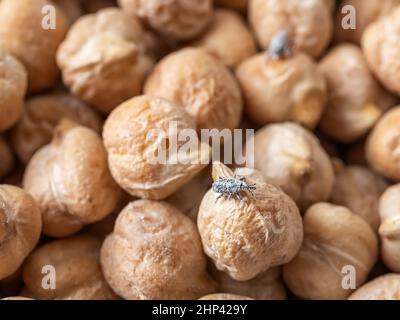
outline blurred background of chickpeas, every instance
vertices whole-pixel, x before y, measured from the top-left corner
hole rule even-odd
[[[104,300],[131,299],[270,300],[303,299],[363,300],[400,300],[400,0],[0,0],[0,300]],[[214,149],[201,135],[203,129],[232,133],[238,129],[254,129],[254,136],[240,142],[240,147],[254,146],[253,152],[243,154],[246,164],[230,163],[207,158]],[[189,131],[197,147],[173,155],[194,163],[149,163],[147,156],[174,145],[173,136]],[[57,275],[57,289],[49,291],[42,286],[42,267],[52,265]],[[344,269],[352,266],[354,286],[343,287]],[[156,129],[169,133],[162,139],[148,134]],[[177,123],[176,131],[168,131],[171,122]],[[230,140],[223,137],[221,150]],[[177,141],[178,149],[187,141]]]

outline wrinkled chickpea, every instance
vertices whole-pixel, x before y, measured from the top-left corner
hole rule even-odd
[[[378,240],[372,229],[366,221],[346,208],[326,203],[318,203],[309,208],[304,217],[304,240],[299,252],[295,258],[283,267],[283,275],[285,283],[296,296],[306,299],[344,299],[352,292],[342,287],[343,267],[350,266],[355,267],[355,280],[357,288],[366,281],[369,272],[378,258]]]
[[[213,294],[206,295],[198,299],[199,300],[238,300],[236,301],[243,300],[255,300],[249,297],[239,295],[224,293],[215,293]]]
[[[328,104],[322,117],[320,125],[321,131],[327,135],[341,142],[347,143],[352,142],[362,137],[370,130],[381,115],[384,107],[379,105],[379,98],[381,94],[381,89],[369,69],[362,52],[359,48],[351,44],[344,44],[333,48],[320,62],[319,67],[327,82],[329,98],[328,99]]]
[[[99,257],[101,245],[101,241],[95,237],[84,235],[52,241],[36,249],[28,258],[25,262],[23,268],[23,275],[24,283],[35,299],[58,300],[113,300],[118,298],[108,285],[101,272]],[[44,266],[50,266],[54,267],[56,278],[55,288],[51,290],[43,288],[42,283],[44,275],[42,271]]]
[[[326,85],[322,73],[318,71],[317,66],[308,55],[301,53],[286,52],[289,48],[289,39],[280,39],[283,30],[275,36],[274,41],[279,41],[279,47],[268,50],[266,54],[261,53],[247,59],[240,64],[236,71],[236,75],[243,91],[245,99],[245,111],[253,121],[260,125],[264,125],[273,122],[296,121],[311,129],[315,127],[319,121],[325,106],[327,97]],[[282,50],[282,52],[275,52],[275,50]]]
[[[21,189],[10,185],[0,185],[0,280],[5,278],[17,271],[30,251],[34,249],[40,237],[42,225],[40,212],[38,206],[32,197]]]
[[[391,11],[391,13],[376,21],[370,24],[364,32],[361,41],[363,51],[370,68],[376,77],[384,84],[385,88],[394,92],[400,95],[400,59],[398,59],[400,52],[400,41],[398,41],[400,36],[400,5],[399,5]]]
[[[0,178],[2,178],[8,174],[12,169],[14,165],[14,158],[11,149],[8,144],[4,137],[0,134]]]
[[[181,151],[183,141],[176,141],[176,151],[166,152],[173,143],[174,139],[187,129],[194,131],[195,125],[191,117],[181,108],[164,99],[153,96],[142,95],[127,101],[115,109],[108,118],[105,124],[103,134],[104,143],[107,150],[110,169],[114,178],[123,189],[134,196],[156,200],[164,199],[171,195],[186,183],[199,172],[208,165],[209,145],[198,140],[197,135],[191,140],[192,152]],[[170,121],[175,121],[177,126],[177,132],[169,129]],[[159,135],[148,134],[154,130],[161,131]],[[165,150],[165,160],[160,158]],[[172,161],[175,156],[178,161]]]
[[[184,108],[194,119],[199,129],[209,129],[216,128],[221,130],[226,128],[231,129],[236,128],[240,122],[242,110],[242,99],[240,89],[234,77],[221,61],[214,57],[205,50],[198,48],[184,48],[173,53],[161,60],[147,79],[145,85],[144,90],[145,94],[158,96],[167,99]]]
[[[379,233],[381,241],[381,254],[385,265],[393,271],[400,272],[400,184],[392,186],[385,191],[381,197],[379,203],[379,213],[382,221],[379,229]]]
[[[218,57],[228,67],[233,68],[237,66],[240,62],[256,53],[257,51],[256,43],[251,32],[240,15],[234,11],[223,9],[218,9],[214,12],[212,21],[206,32],[198,38],[188,44],[191,46],[205,48]]]
[[[334,39],[336,43],[347,42],[351,42],[356,44],[360,44],[361,38],[364,31],[371,23],[379,19],[389,13],[398,5],[400,5],[400,0],[382,0],[378,1],[374,0],[343,0],[338,7],[336,12],[335,31]],[[344,14],[342,11],[345,6],[353,6],[355,11],[356,28],[343,28],[342,22],[347,19],[345,18],[348,13],[347,9]]]
[[[253,192],[254,197],[246,193],[247,201],[240,201],[235,198],[223,197],[217,200],[219,195],[211,189],[205,195],[200,206],[197,223],[205,252],[213,261],[218,270],[227,272],[233,279],[241,281],[249,280],[266,271],[272,267],[281,265],[291,260],[296,254],[302,241],[303,233],[301,218],[299,211],[293,200],[278,188],[262,180],[256,172],[245,177],[248,184],[256,183],[256,188]],[[233,172],[221,163],[216,162],[213,166],[213,177],[214,181],[221,177],[234,177]]]
[[[383,117],[378,121],[368,139],[366,147],[366,155],[369,165],[375,170],[383,176],[391,180],[400,181],[400,128],[399,124],[400,118],[400,106],[391,109],[383,115]]]
[[[146,33],[137,19],[116,8],[106,8],[94,14],[82,16],[70,29],[65,40],[60,46],[57,55],[57,62],[62,72],[64,82],[70,89],[74,95],[91,104],[104,113],[108,113],[121,103],[126,100],[141,93],[143,81],[152,68],[154,61],[149,51]]]
[[[286,292],[283,284],[280,278],[281,272],[280,267],[274,267],[263,273],[248,281],[238,281],[233,279],[224,272],[214,270],[213,275],[218,284],[218,292],[224,292],[237,295],[250,297],[257,300],[286,300]]]
[[[88,128],[76,125],[65,119],[55,130],[52,142],[39,150],[31,159],[25,171],[23,183],[24,189],[31,194],[38,202],[42,213],[44,234],[54,237],[64,237],[77,232],[86,224],[92,223],[102,219],[112,212],[118,203],[121,193],[119,188],[112,178],[108,168],[106,151],[100,138],[97,133]]]
[[[216,0],[214,1],[217,6],[225,7],[227,8],[236,10],[242,12],[246,12],[248,6],[249,0]]]
[[[255,168],[259,169],[269,181],[275,184],[281,188],[296,202],[302,212],[314,203],[328,200],[332,190],[334,181],[334,173],[331,161],[327,154],[322,148],[318,140],[313,133],[294,123],[280,123],[270,125],[263,128],[256,132],[254,139],[254,160]]]
[[[21,115],[23,110],[23,103],[27,87],[27,73],[25,68],[17,59],[1,50],[1,37],[0,40],[0,93],[1,91],[0,100],[0,132],[10,128],[12,126],[17,122]]]
[[[379,277],[367,283],[353,293],[349,296],[348,300],[400,300],[400,274],[389,273]]]
[[[101,263],[104,275],[107,281],[116,293],[126,299],[195,299],[214,291],[215,285],[206,272],[206,259],[202,251],[200,239],[194,223],[181,212],[168,203],[146,200],[140,200],[129,203],[118,217],[112,234],[107,237],[103,244],[101,251]]]
[[[101,133],[102,121],[98,115],[82,101],[70,94],[59,92],[47,94],[39,95],[28,99],[25,104],[24,111],[20,120],[11,132],[11,139],[13,147],[20,160],[24,163],[28,162],[36,151],[51,141],[53,135],[54,129],[62,119],[67,119],[88,127],[99,133]]]
[[[161,35],[173,41],[189,40],[204,31],[210,22],[212,15],[212,0],[160,0],[118,0],[119,5],[127,12],[143,20],[145,24]]]
[[[249,0],[249,19],[254,31],[260,45],[264,49],[268,47],[272,39],[280,30],[287,29],[293,41],[294,45],[296,51],[302,51],[316,58],[320,57],[330,42],[333,30],[333,20],[331,14],[333,5],[331,0],[324,1],[318,0],[310,0],[306,1],[290,0],[283,1],[275,0]]]
[[[51,1],[43,0],[2,0],[0,3],[0,48],[4,49],[9,52],[22,62],[26,68],[28,75],[28,89],[30,93],[35,93],[51,87],[58,80],[59,72],[55,62],[56,50],[66,34],[68,23],[63,11]],[[56,29],[47,29],[42,27],[42,21],[44,17],[42,13],[42,8],[48,5],[53,6],[56,10]]]
[[[331,196],[331,203],[344,206],[350,209],[354,213],[362,217],[372,228],[375,232],[378,230],[380,223],[380,219],[378,209],[379,198],[388,186],[386,182],[377,174],[365,167],[356,165],[346,167],[339,162],[336,166],[336,174],[335,181]]]

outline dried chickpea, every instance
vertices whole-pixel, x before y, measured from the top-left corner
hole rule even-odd
[[[400,300],[400,274],[389,273],[379,277],[365,284],[349,296],[348,300]]]
[[[101,263],[104,275],[107,281],[116,293],[126,299],[195,299],[214,291],[215,286],[206,271],[206,259],[202,251],[200,239],[194,223],[182,213],[168,203],[146,200],[140,200],[129,203],[118,217],[112,234],[107,237],[103,244],[101,251]]]
[[[286,300],[286,292],[283,284],[280,278],[281,272],[280,267],[276,267],[270,269],[267,271],[248,281],[238,281],[233,279],[224,272],[214,270],[213,275],[218,284],[218,291],[236,295],[247,296],[257,300]]]
[[[118,298],[108,285],[102,274],[99,259],[101,245],[101,241],[95,237],[84,235],[52,241],[36,249],[26,260],[23,267],[23,275],[24,283],[35,299],[56,300],[113,300]],[[42,271],[44,266],[50,266],[54,267],[56,279],[55,288],[50,290],[42,287],[42,283],[44,275]]]
[[[205,48],[218,57],[227,66],[233,68],[237,66],[240,62],[249,57],[257,53],[256,43],[251,32],[240,15],[232,10],[218,9],[214,12],[212,21],[206,32],[198,38],[188,44],[191,46]]]
[[[127,12],[141,19],[156,32],[172,41],[188,40],[198,35],[205,30],[211,19],[212,15],[212,0],[126,0],[118,0],[119,5]]]
[[[101,139],[96,132],[88,128],[76,125],[66,119],[55,130],[52,142],[39,150],[31,159],[25,171],[23,183],[24,189],[31,194],[38,202],[42,212],[43,222],[43,232],[47,235],[54,237],[62,237],[70,235],[80,230],[84,225],[98,221],[102,219],[112,212],[118,203],[121,193],[119,188],[112,178],[108,168],[107,155]]]
[[[399,5],[391,11],[391,13],[376,21],[370,24],[364,32],[361,41],[364,54],[370,68],[376,77],[382,82],[386,89],[390,90],[399,95],[400,93],[400,59],[398,58],[400,54],[400,43],[399,39],[400,35],[400,5]]]
[[[248,6],[249,0],[216,0],[214,1],[217,6],[225,7],[227,8],[236,10],[242,12],[246,12]]]
[[[281,265],[291,260],[296,254],[301,244],[303,233],[301,218],[298,208],[292,200],[278,188],[260,179],[258,175],[254,178],[249,174],[246,178],[248,184],[256,183],[256,188],[253,192],[254,196],[246,195],[246,201],[240,201],[234,198],[223,197],[217,200],[219,194],[212,189],[207,192],[202,201],[199,210],[197,223],[205,252],[213,261],[218,270],[227,272],[233,279],[241,281],[249,280],[266,271],[272,267]],[[229,178],[235,177],[233,172],[221,163],[216,162],[213,166],[213,178],[215,182],[219,177]]]
[[[51,87],[57,80],[59,76],[59,71],[56,65],[55,58],[57,49],[66,34],[68,26],[68,20],[61,9],[52,2],[45,0],[2,0],[0,3],[0,47],[9,52],[22,62],[26,68],[28,75],[28,92],[34,93]],[[42,27],[42,23],[44,16],[41,9],[48,5],[54,6],[56,10],[56,24],[55,29],[47,29]]]
[[[223,63],[203,49],[197,48],[184,48],[169,55],[160,61],[146,81],[144,89],[145,94],[154,95],[168,99],[176,104],[185,108],[186,110],[194,119],[199,129],[209,129],[216,128],[221,130],[226,128],[231,129],[236,128],[240,122],[242,110],[242,101],[240,89],[235,79],[228,69],[223,64]]]
[[[400,128],[399,124],[400,118],[400,106],[397,106],[384,114],[382,118],[378,121],[368,139],[366,147],[366,154],[367,160],[371,167],[383,176],[391,180],[400,181]]]
[[[1,134],[0,137],[0,178],[4,177],[6,175],[10,172],[14,165],[14,158],[11,150],[8,144],[5,139]]]
[[[354,213],[362,217],[372,228],[375,232],[378,230],[380,223],[380,219],[378,209],[379,198],[388,186],[386,182],[377,174],[367,168],[367,167],[355,165],[346,167],[342,164],[336,165],[336,174],[335,181],[331,196],[331,203],[344,206],[348,208]]]
[[[327,154],[322,148],[318,140],[313,133],[294,123],[281,123],[267,126],[256,132],[254,139],[254,160],[255,168],[261,171],[264,175],[271,182],[283,189],[297,204],[303,213],[313,203],[328,200],[332,190],[334,181],[334,173],[331,161]]]
[[[27,73],[24,66],[15,58],[11,55],[6,53],[1,50],[1,37],[0,39],[0,132],[10,128],[12,126],[17,122],[21,115],[23,110],[23,103],[27,87]]]
[[[378,1],[374,0],[343,0],[338,7],[336,13],[335,33],[334,36],[336,43],[343,42],[351,42],[356,44],[360,44],[361,38],[364,31],[368,26],[368,25],[389,13],[398,5],[400,5],[400,0],[382,0]],[[355,9],[356,28],[343,28],[342,24],[343,20],[348,13],[349,12],[342,13],[342,11],[345,6],[351,6]]]
[[[330,42],[333,30],[333,20],[331,16],[332,4],[332,0],[325,1],[317,0],[300,1],[296,0],[288,0],[284,1],[278,0],[249,0],[249,19],[259,43],[262,48],[267,48],[270,42],[277,32],[283,29],[287,29],[293,41],[295,49],[306,53],[315,58],[319,58]]]
[[[156,200],[164,199],[171,195],[186,183],[199,172],[208,165],[207,161],[209,148],[208,144],[197,141],[197,136],[192,138],[193,147],[189,155],[180,152],[183,141],[176,141],[177,152],[171,151],[171,154],[166,154],[165,162],[159,162],[157,158],[153,159],[160,150],[165,151],[170,143],[186,129],[195,131],[195,125],[191,117],[181,108],[164,99],[153,96],[143,95],[126,101],[114,110],[109,116],[104,126],[103,135],[105,146],[107,150],[110,169],[114,178],[123,189],[134,196]],[[152,130],[163,131],[164,136],[154,136],[149,134]],[[169,130],[171,121],[176,121],[177,131]],[[175,155],[179,161],[175,162],[171,160]]]
[[[62,72],[64,82],[70,89],[74,95],[91,104],[104,113],[108,113],[125,100],[141,93],[143,81],[152,68],[154,63],[153,59],[148,51],[146,33],[137,19],[116,8],[108,8],[93,14],[82,16],[70,29],[65,40],[60,46],[57,55],[57,62]]]
[[[236,70],[236,75],[243,91],[245,99],[245,110],[248,116],[259,125],[264,125],[273,122],[296,121],[311,129],[315,127],[320,119],[326,103],[327,95],[325,80],[321,72],[317,69],[317,65],[308,55],[301,53],[291,53],[277,52],[289,46],[289,39],[282,38],[283,31],[278,33],[274,39],[280,43],[265,54],[260,53],[243,61]]]
[[[216,293],[212,294],[206,295],[198,299],[199,300],[254,300],[254,299],[244,296],[226,293]]]
[[[18,157],[23,163],[27,163],[35,152],[42,147],[50,142],[55,128],[63,118],[70,119],[70,120],[92,129],[99,133],[101,133],[102,121],[98,115],[82,101],[69,94],[59,92],[35,96],[27,100],[21,119],[11,131],[11,139],[13,147]]]
[[[283,267],[283,274],[285,283],[296,296],[306,299],[344,299],[352,292],[342,287],[343,267],[350,266],[355,267],[356,286],[358,287],[365,282],[369,273],[377,259],[378,253],[378,240],[372,229],[366,221],[346,208],[326,203],[318,203],[309,208],[304,217],[304,241],[298,254],[293,260]]]
[[[327,135],[341,142],[347,143],[355,141],[363,136],[371,129],[382,113],[383,108],[379,104],[379,98],[381,94],[381,89],[369,69],[362,52],[357,46],[350,44],[343,44],[333,48],[320,62],[319,68],[325,77],[328,88],[328,104],[322,117],[320,125],[321,131]]]
[[[0,185],[0,280],[9,276],[16,272],[32,249],[36,246],[40,236],[42,225],[40,212],[38,206],[32,197],[21,189],[10,185]]]
[[[392,186],[385,191],[381,197],[379,203],[379,213],[382,221],[379,229],[379,233],[381,241],[381,255],[386,266],[393,271],[400,272],[400,184]]]

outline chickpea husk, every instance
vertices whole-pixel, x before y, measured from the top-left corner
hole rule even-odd
[[[56,128],[52,142],[37,151],[30,161],[25,171],[23,185],[25,190],[33,195],[40,207],[43,219],[43,233],[53,237],[63,237],[74,234],[81,229],[84,225],[98,221],[104,218],[114,210],[120,198],[121,190],[112,178],[108,168],[107,155],[100,136],[95,132],[88,128],[77,125],[69,120],[65,120]]]
[[[152,299],[196,299],[204,295],[215,291],[215,285],[206,271],[206,258],[202,251],[200,239],[195,224],[179,210],[165,202],[146,200],[137,200],[127,205],[118,216],[113,233],[107,237],[103,244],[101,252],[101,261],[103,273],[107,281],[116,293],[125,299],[133,300]]]
[[[379,203],[379,212],[381,219],[381,224],[379,228],[379,233],[381,241],[381,255],[386,266],[391,270],[395,272],[400,272],[400,185],[396,184],[388,188],[381,197]]]
[[[17,271],[27,256],[34,248],[39,240],[42,228],[42,222],[39,207],[31,195],[19,188],[8,185],[0,185],[0,280],[5,278]]]
[[[75,122],[92,129],[99,133],[101,132],[102,120],[99,115],[83,102],[79,99],[67,93],[61,92],[56,92],[34,96],[26,101],[21,119],[11,131],[10,139],[13,147],[20,161],[24,163],[28,162],[36,151],[50,142],[53,136],[54,130],[62,119],[68,119]]]
[[[244,281],[251,279],[273,267],[287,263],[295,256],[301,244],[303,231],[300,213],[295,203],[284,193],[280,189],[260,178],[260,173],[255,172],[245,177],[248,184],[256,183],[256,189],[252,191],[254,196],[249,193],[243,194],[246,200],[240,201],[234,197],[230,198],[226,196],[218,199],[219,195],[211,189],[205,195],[200,206],[197,223],[205,252],[213,261],[217,269],[224,271],[235,280]],[[213,167],[213,180],[215,181],[219,178],[234,178],[234,173],[220,162],[214,162]]]
[[[23,268],[23,276],[25,284],[35,299],[56,300],[114,300],[118,298],[108,285],[105,280],[102,274],[99,261],[99,256],[101,245],[101,241],[94,237],[85,235],[84,235],[52,241],[36,249],[28,258],[25,262]],[[42,273],[46,266],[52,266],[55,273],[55,288],[49,289],[43,286],[43,278],[49,273]]]
[[[374,279],[365,284],[349,296],[348,300],[400,300],[400,275],[398,274],[390,273]]]
[[[334,181],[334,173],[332,164],[330,158],[320,145],[318,140],[313,133],[294,123],[287,122],[269,125],[257,131],[254,137],[254,164],[256,169],[260,170],[269,181],[278,186],[296,202],[302,212],[314,203],[328,200],[332,190]]]
[[[153,96],[143,95],[129,100],[117,107],[108,118],[105,124],[103,132],[104,143],[108,153],[108,159],[111,172],[118,184],[127,192],[133,196],[149,199],[158,200],[164,199],[173,194],[199,172],[208,165],[210,146],[206,143],[200,142],[197,137],[195,124],[189,114],[182,108],[164,99]],[[174,141],[184,130],[188,130],[195,134],[190,141],[191,148],[188,152],[182,148],[185,143],[181,141]],[[170,130],[171,123],[176,123],[176,130]]]
[[[53,2],[45,0],[1,0],[0,6],[0,47],[13,55],[22,62],[26,69],[28,74],[28,91],[31,93],[36,93],[49,88],[58,80],[59,75],[59,71],[56,64],[56,52],[58,47],[64,38],[68,28],[68,20],[63,11]],[[46,7],[55,9],[55,26],[43,27],[49,17],[41,13]],[[43,11],[48,15],[48,11]]]
[[[257,53],[257,48],[255,40],[251,32],[240,15],[232,10],[220,9],[216,9],[214,12],[212,21],[205,33],[188,44],[189,46],[205,48],[220,59],[227,67],[234,68],[243,60]]]
[[[174,52],[161,60],[147,79],[144,88],[144,93],[148,95],[153,95],[165,98],[171,101],[178,106],[183,108],[193,117],[198,129],[211,129],[215,128],[221,130],[226,128],[233,129],[239,125],[242,112],[242,98],[239,86],[235,78],[219,59],[215,57],[205,50],[200,48],[185,48]]]
[[[315,299],[344,300],[351,293],[351,289],[346,288],[341,284],[346,273],[343,273],[344,267],[351,267],[355,272],[350,276],[355,277],[355,284],[357,288],[367,280],[368,274],[377,260],[378,254],[378,240],[373,230],[364,219],[353,213],[347,208],[326,203],[318,203],[309,208],[305,214],[303,222],[304,228],[304,241],[296,257],[283,267],[283,277],[286,284],[296,296],[305,299]]]

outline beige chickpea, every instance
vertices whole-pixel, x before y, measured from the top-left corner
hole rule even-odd
[[[212,294],[206,295],[198,299],[199,300],[238,300],[236,301],[245,300],[254,300],[254,299],[244,296],[232,294],[224,293],[216,293]]]
[[[107,237],[103,244],[101,252],[101,263],[104,275],[107,281],[116,293],[126,299],[195,299],[214,291],[215,285],[206,272],[206,259],[202,251],[200,239],[194,223],[176,208],[167,203],[147,200],[140,200],[129,203],[118,217],[112,234]]]
[[[382,0],[378,1],[374,0],[343,0],[337,8],[336,15],[335,31],[334,38],[336,43],[347,42],[351,42],[356,44],[360,44],[361,38],[364,31],[368,26],[368,25],[384,16],[392,11],[396,6],[400,4],[400,0]],[[343,28],[343,22],[347,23],[349,11],[347,10],[347,6],[351,6],[354,8],[356,28]]]
[[[215,4],[218,6],[224,7],[242,12],[246,12],[248,6],[249,0],[214,0]]]
[[[205,195],[200,206],[197,223],[205,252],[213,261],[218,270],[224,271],[235,280],[246,281],[251,279],[273,267],[287,263],[295,256],[301,244],[303,233],[301,218],[298,208],[292,200],[278,188],[260,179],[257,174],[253,179],[252,175],[248,175],[245,180],[249,184],[255,183],[254,197],[249,193],[243,196],[247,200],[241,201],[234,197],[230,198],[226,196],[222,197],[211,189]],[[219,178],[234,178],[233,172],[221,163],[216,162],[213,166],[213,176],[214,182]]]
[[[1,37],[0,40],[0,116],[0,132],[4,131],[14,125],[19,119],[23,111],[23,103],[27,87],[27,73],[25,67],[15,58],[11,55],[1,50]]]
[[[0,280],[9,276],[16,272],[23,262],[26,257],[36,245],[39,239],[41,233],[42,225],[41,217],[39,208],[34,199],[20,188],[8,185],[0,185]]]
[[[160,61],[146,81],[144,89],[145,94],[154,95],[167,99],[184,108],[194,119],[199,129],[209,129],[216,128],[221,130],[226,128],[231,129],[236,128],[240,122],[242,110],[242,99],[240,89],[235,79],[228,69],[223,64],[223,63],[203,49],[197,48],[184,48],[169,55]]]
[[[391,10],[391,13],[372,23],[367,27],[363,34],[361,42],[363,52],[370,68],[376,77],[382,82],[386,89],[390,90],[399,95],[400,93],[400,61],[398,58],[400,54],[400,41],[398,41],[400,34],[400,3],[398,6]]]
[[[306,299],[333,299],[337,300],[344,299],[352,292],[341,285],[344,275],[344,267],[349,267],[355,271],[355,282],[357,287],[364,283],[378,256],[378,240],[372,229],[366,221],[346,208],[326,203],[318,203],[309,208],[304,217],[304,241],[298,254],[293,260],[283,267],[283,274],[285,283],[296,296]]]
[[[400,274],[389,273],[379,277],[365,284],[349,296],[348,300],[400,300]]]
[[[161,35],[168,38],[172,41],[188,40],[198,35],[205,30],[211,19],[212,13],[212,0],[126,0],[118,0],[119,5],[127,12],[143,20],[148,26]]]
[[[254,160],[255,168],[259,169],[265,176],[271,182],[283,189],[298,205],[303,213],[308,207],[314,203],[328,200],[332,190],[334,181],[334,173],[331,161],[327,154],[322,148],[318,140],[313,133],[294,123],[281,123],[267,126],[256,132],[254,139]]]
[[[367,160],[371,167],[383,176],[391,180],[400,181],[400,128],[399,124],[400,118],[400,106],[398,106],[385,113],[375,126],[367,141],[366,150],[366,154]]]
[[[108,118],[104,126],[103,137],[108,154],[109,165],[113,177],[122,188],[133,196],[156,200],[164,199],[170,196],[208,165],[209,153],[209,145],[198,140],[193,120],[183,109],[164,99],[153,96],[142,95],[127,101],[115,109]],[[178,137],[188,131],[195,134],[190,139],[190,150],[181,151],[186,143],[177,140]],[[171,129],[171,125],[176,125],[176,129]]]
[[[224,272],[214,270],[213,275],[218,284],[218,291],[243,296],[247,296],[257,300],[286,300],[286,292],[283,283],[280,278],[281,272],[280,267],[276,267],[268,270],[269,271],[264,272],[252,279],[247,281],[239,281],[232,279],[229,275]]]
[[[113,300],[118,298],[108,285],[102,274],[99,259],[101,245],[101,241],[95,237],[84,235],[52,241],[36,249],[28,258],[25,262],[23,268],[23,277],[25,285],[35,299],[50,300]],[[42,285],[44,276],[43,271],[45,266],[51,266],[55,268],[46,273],[49,275],[55,271],[55,283],[49,283],[49,285],[55,284],[55,288],[49,289]]]
[[[228,67],[233,68],[237,66],[240,62],[256,53],[257,49],[255,40],[251,32],[240,15],[232,10],[218,9],[214,12],[212,21],[205,33],[200,36],[200,37],[189,43],[189,46],[205,48],[218,57]]]
[[[43,221],[43,232],[47,235],[54,237],[64,237],[77,232],[86,224],[92,223],[102,219],[112,212],[118,203],[121,193],[119,188],[112,178],[108,168],[107,155],[101,139],[96,132],[88,128],[76,125],[66,119],[55,130],[52,142],[37,151],[30,161],[25,171],[23,183],[24,189],[31,194],[38,202],[42,213]]]
[[[101,118],[95,112],[79,99],[69,94],[68,93],[52,93],[34,96],[26,101],[23,114],[20,120],[11,132],[11,141],[18,157],[23,163],[27,163],[36,151],[51,141],[53,135],[54,129],[62,119],[67,119],[88,127],[99,133],[101,132],[102,122]]]
[[[312,130],[319,121],[326,104],[327,94],[325,80],[322,74],[317,68],[316,64],[307,54],[291,52],[285,55],[280,52],[267,52],[258,54],[243,61],[236,70],[236,75],[244,94],[245,102],[245,110],[248,116],[259,125],[263,125],[274,122],[291,121],[298,122]],[[279,51],[289,45],[288,40],[280,40],[281,41]],[[277,33],[276,37],[280,37],[281,33]]]
[[[64,82],[70,89],[74,95],[91,104],[104,113],[108,113],[121,103],[126,100],[141,93],[143,83],[145,78],[152,68],[154,63],[147,46],[146,33],[137,19],[116,8],[108,8],[93,14],[82,16],[70,29],[65,40],[60,46],[57,55],[57,62],[62,72]]]
[[[379,233],[381,241],[381,254],[385,265],[393,271],[400,272],[400,184],[392,186],[385,191],[381,197],[379,203],[379,213],[382,221],[379,229]]]
[[[333,48],[320,62],[319,67],[326,80],[328,88],[328,103],[321,120],[320,127],[322,132],[331,137],[341,142],[347,143],[352,142],[362,137],[370,130],[381,115],[384,108],[379,105],[380,100],[381,90],[377,82],[370,71],[362,52],[359,48],[351,44],[344,44]]]
[[[1,134],[0,136],[0,178],[2,178],[8,174],[12,169],[14,165],[14,158],[11,149],[6,140]]]
[[[56,65],[55,58],[57,49],[66,34],[68,26],[68,20],[61,9],[52,2],[45,0],[2,0],[0,3],[0,47],[9,52],[22,62],[26,68],[28,75],[28,89],[31,94],[51,87],[57,80],[59,76],[59,71]],[[44,28],[42,24],[44,17],[42,10],[47,5],[53,6],[56,10],[56,23],[55,28]]]
[[[367,168],[367,167],[355,165],[346,167],[342,164],[336,165],[336,174],[335,181],[331,196],[331,203],[344,206],[348,208],[354,213],[362,217],[371,226],[374,231],[378,230],[380,223],[380,219],[378,209],[379,198],[388,186],[386,182],[377,174]]]
[[[330,42],[333,31],[333,19],[331,15],[332,5],[332,0],[327,1],[315,0],[304,1],[292,0],[280,1],[282,0],[249,0],[249,20],[251,24],[260,45],[264,49],[268,47],[275,34],[281,30],[286,28],[293,39],[295,50],[304,52],[315,58],[320,57]]]

